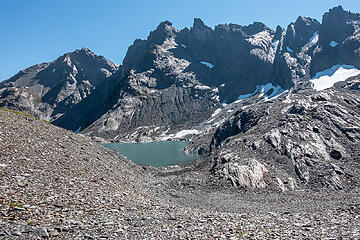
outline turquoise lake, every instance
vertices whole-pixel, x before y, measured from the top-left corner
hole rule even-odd
[[[112,143],[104,144],[105,147],[115,150],[121,154],[125,156],[130,160],[137,164],[142,166],[163,167],[174,165],[182,165],[187,164],[198,159],[201,155],[195,154],[184,153],[184,149],[188,144],[190,142],[182,141],[160,141],[162,142],[138,143]]]

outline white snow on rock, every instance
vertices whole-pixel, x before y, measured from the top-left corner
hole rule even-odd
[[[186,45],[182,44],[181,45],[182,47],[186,49],[188,47]]]
[[[261,85],[260,87],[260,91],[262,94],[261,96],[266,93],[267,93],[271,90],[273,90],[270,95],[267,96],[267,99],[270,99],[275,97],[284,92],[284,88],[283,90],[280,86],[276,85],[275,87],[272,83],[268,83],[265,85]]]
[[[7,165],[5,164],[0,163],[0,167],[7,167]]]
[[[319,37],[318,31],[317,30],[309,40],[309,42],[313,43],[314,44],[318,41]]]
[[[271,99],[279,95],[284,92],[286,91],[277,85],[275,87],[272,83],[268,83],[264,85],[258,85],[255,90],[254,92],[248,94],[240,95],[238,98],[238,100],[243,100],[252,96],[256,94],[260,93],[259,97],[261,97],[265,94],[272,90],[272,92],[265,98],[267,99]]]
[[[162,136],[160,136],[160,140],[163,141],[178,139],[180,139],[188,135],[197,135],[201,133],[200,131],[194,129],[192,130],[184,130],[180,131],[175,134],[170,134],[168,135],[162,134]]]
[[[288,52],[292,53],[294,51],[289,47],[287,46],[286,48]]]
[[[52,71],[53,74],[56,70],[55,67]]]
[[[213,118],[214,117],[218,115],[222,110],[223,109],[219,108],[215,110],[211,117]]]
[[[197,130],[182,130],[175,134],[174,138],[181,138],[188,135],[198,135],[200,132]]]
[[[320,91],[331,87],[337,82],[343,81],[349,78],[357,75],[360,74],[360,70],[356,69],[354,66],[348,65],[335,65],[329,69],[316,73],[315,77],[310,80],[314,85],[314,89],[318,91]]]
[[[331,41],[330,44],[330,46],[334,48],[335,47],[339,44],[338,43],[334,41]]]
[[[211,69],[215,66],[214,65],[208,62],[202,61],[200,63]]]
[[[197,85],[193,88],[200,90],[207,90],[212,89],[208,86],[204,85]]]

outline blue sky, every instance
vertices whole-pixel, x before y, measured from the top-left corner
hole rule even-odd
[[[247,25],[255,21],[263,22],[273,29],[278,25],[285,27],[291,22],[295,21],[298,16],[307,16],[315,18],[321,21],[322,14],[332,7],[342,5],[345,9],[354,12],[360,12],[360,5],[359,0],[332,1],[328,0],[312,0],[290,1],[280,0],[276,1],[260,0],[243,1],[237,0],[184,0],[180,1],[160,0],[139,0],[135,1],[121,0],[63,0],[59,1],[41,0],[0,0],[0,81],[8,78],[25,68],[35,64],[53,60],[67,52],[73,51],[84,46],[96,53],[105,57],[120,65],[128,48],[136,38],[145,39],[151,30],[155,29],[160,22],[166,20],[171,21],[176,28],[181,29],[192,25],[194,17],[199,17],[210,27],[223,23],[234,23],[242,25]]]

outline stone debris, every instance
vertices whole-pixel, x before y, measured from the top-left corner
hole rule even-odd
[[[360,238],[360,206],[359,191],[331,193],[295,192],[275,193],[239,191],[238,187],[230,188],[226,185],[215,185],[211,176],[200,171],[190,171],[179,175],[171,172],[180,170],[170,168],[161,170],[140,168],[113,151],[102,147],[88,138],[54,126],[34,118],[0,109],[0,147],[1,151],[0,162],[8,166],[0,169],[0,238],[7,239],[190,239],[273,239],[336,238],[355,239]],[[288,178],[286,185],[296,187],[295,183]],[[25,183],[19,186],[18,181]],[[338,171],[337,166],[332,167]]]

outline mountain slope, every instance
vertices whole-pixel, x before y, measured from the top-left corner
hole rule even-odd
[[[33,66],[20,72],[12,78],[0,83],[1,90],[0,91],[1,105],[16,108],[28,112],[68,129],[75,130],[80,126],[85,127],[88,120],[89,113],[98,110],[95,108],[91,108],[81,112],[81,115],[74,113],[67,117],[71,121],[59,122],[55,121],[66,115],[77,105],[89,97],[96,89],[105,84],[107,78],[111,76],[118,68],[118,66],[101,56],[96,55],[88,49],[83,48],[70,53],[67,53],[50,63],[45,63]]]

